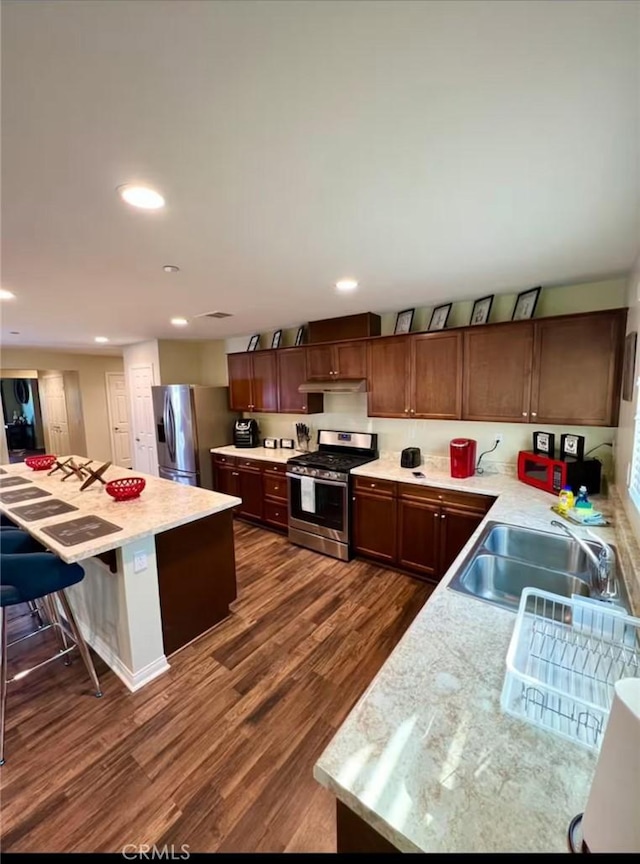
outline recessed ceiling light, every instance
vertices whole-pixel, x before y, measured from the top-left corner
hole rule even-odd
[[[350,291],[355,290],[358,286],[358,282],[353,279],[346,278],[338,281],[335,286],[338,290],[343,291]]]
[[[164,265],[163,268],[162,268],[164,272],[169,273],[174,273],[179,272],[180,268],[178,266],[174,265]]]
[[[117,191],[125,202],[137,208],[154,210],[162,208],[165,204],[165,199],[160,193],[148,187],[129,185],[118,186]]]
[[[186,318],[182,317],[175,317],[171,319],[171,324],[178,327],[183,327],[187,325],[188,324],[188,320]]]
[[[0,298],[1,300],[5,300],[14,299],[15,295],[10,291],[6,289],[0,289]]]
[[[94,341],[101,344],[110,342],[108,337],[101,336],[97,336]]]

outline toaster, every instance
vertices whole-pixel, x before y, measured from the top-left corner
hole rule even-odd
[[[410,447],[402,450],[401,455],[401,467],[413,469],[419,467],[421,463],[421,453],[420,448],[414,447]]]

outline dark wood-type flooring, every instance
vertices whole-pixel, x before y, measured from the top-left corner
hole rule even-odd
[[[335,851],[335,805],[333,797],[312,778],[314,762],[429,596],[431,588],[409,577],[358,560],[347,564],[292,546],[282,536],[239,523],[235,526],[239,596],[230,619],[172,657],[170,671],[134,695],[98,660],[104,699],[93,698],[79,657],[68,669],[58,662],[9,687],[6,765],[0,769],[1,789],[0,810],[3,851],[120,851],[125,844],[189,844],[191,851]],[[45,633],[29,640],[18,656],[31,661],[51,636]],[[33,625],[23,606],[11,621],[10,639]]]

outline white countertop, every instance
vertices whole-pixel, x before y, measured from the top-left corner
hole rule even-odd
[[[139,498],[130,501],[116,502],[104,489],[103,484],[95,483],[86,491],[80,492],[81,481],[74,476],[62,482],[60,471],[49,478],[47,471],[35,472],[22,463],[1,466],[7,473],[0,477],[23,476],[32,481],[32,485],[50,492],[51,496],[74,505],[79,510],[32,522],[24,521],[13,512],[17,508],[52,499],[43,497],[9,504],[0,501],[0,511],[8,516],[64,561],[68,563],[76,562],[124,545],[149,534],[153,535],[231,508],[241,503],[241,499],[200,488],[188,486],[155,477],[115,466],[110,467],[103,477],[107,481],[123,477],[140,476],[146,480],[146,486]],[[121,531],[67,548],[42,532],[41,528],[89,515],[97,516],[122,527]],[[0,493],[27,488],[26,483],[1,489]],[[88,461],[85,457],[73,457],[80,463]],[[97,468],[101,463],[97,460],[90,467]]]
[[[500,852],[567,851],[566,836],[569,820],[584,809],[596,759],[592,752],[501,713],[500,703],[506,655],[516,617],[515,613],[453,591],[447,587],[489,519],[551,531],[553,496],[499,473],[457,481],[435,467],[420,466],[427,478],[419,480],[393,460],[382,459],[356,469],[353,474],[495,495],[498,499],[317,762],[314,777],[401,851],[448,852]],[[595,529],[605,540],[614,541],[613,529]]]
[[[232,445],[211,448],[211,453],[262,461],[284,464],[290,459],[295,456],[300,455],[300,451],[281,448],[271,449],[262,447],[248,448],[239,448]]]

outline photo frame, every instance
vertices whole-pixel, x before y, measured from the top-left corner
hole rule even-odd
[[[623,371],[622,399],[626,401],[633,401],[634,378],[635,374],[637,343],[637,331],[629,333],[625,339]]]
[[[249,352],[257,350],[260,340],[260,334],[256,334],[251,337],[247,350]]]
[[[494,295],[490,295],[474,301],[470,322],[470,326],[481,325],[488,323],[492,306]]]
[[[523,320],[527,320],[533,317],[541,290],[541,286],[519,293],[517,297],[512,317],[512,321]]]
[[[413,320],[415,309],[411,308],[398,313],[397,315],[394,334],[402,334],[410,332]]]
[[[305,327],[304,325],[298,328],[295,340],[295,345],[296,347],[304,344],[305,336]]]
[[[282,336],[282,329],[275,331],[273,335],[272,340],[271,348],[276,349],[281,346]]]
[[[444,330],[452,307],[452,303],[448,303],[434,308],[433,310],[428,328],[428,331]]]

